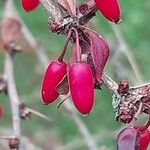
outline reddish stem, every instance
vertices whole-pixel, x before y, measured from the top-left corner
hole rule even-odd
[[[81,62],[81,48],[79,44],[79,37],[77,29],[73,28],[71,29],[74,30],[76,39],[76,44],[77,58],[77,62]]]
[[[59,62],[63,62],[63,59],[65,55],[66,51],[68,47],[69,42],[71,38],[72,30],[69,30],[68,34],[67,35],[66,39],[63,50],[62,51],[62,52],[58,58],[58,60]]]
[[[150,119],[149,119],[145,126],[139,129],[139,131],[143,132],[144,131],[148,129],[150,125]]]

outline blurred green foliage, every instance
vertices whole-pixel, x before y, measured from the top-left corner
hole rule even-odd
[[[51,125],[40,119],[36,117],[32,117],[31,119],[26,121],[22,120],[22,133],[31,137],[39,136],[41,135],[42,137],[35,139],[41,147],[43,145],[42,141],[47,140],[53,135],[59,142],[63,144],[67,144],[78,139],[82,139],[82,135],[79,133],[77,128],[72,119],[68,117],[63,106],[58,111],[56,108],[58,101],[49,106],[43,106],[40,101],[40,87],[42,76],[38,75],[39,64],[36,58],[33,54],[27,53],[21,53],[16,56],[14,60],[15,72],[15,76],[17,87],[17,89],[21,99],[27,103],[27,105],[34,109],[39,111],[53,119],[53,124]],[[120,0],[121,7],[122,13],[122,23],[119,25],[125,39],[132,51],[135,56],[139,66],[140,70],[145,81],[149,80],[150,71],[149,67],[150,63],[150,19],[150,1],[142,0],[144,1],[136,0]],[[40,7],[32,13],[26,13],[23,11],[19,1],[15,1],[18,10],[21,16],[24,20],[27,25],[35,36],[44,46],[47,51],[46,52],[51,59],[57,56],[62,48],[64,43],[64,37],[60,35],[53,34],[48,30],[47,19],[47,15],[44,9]],[[121,124],[114,120],[114,113],[111,104],[111,94],[103,86],[102,91],[97,90],[96,92],[95,105],[92,112],[90,116],[81,118],[85,123],[93,135],[100,134],[104,130],[113,131],[117,129]],[[104,37],[108,37],[115,43],[116,39],[114,34],[109,23],[101,16],[103,15],[97,13],[96,17],[92,21],[93,24],[98,32],[102,34]],[[0,103],[4,105],[5,111],[4,117],[0,121],[1,127],[11,127],[11,123],[10,108],[8,100],[4,95],[0,95]],[[109,137],[105,137],[98,140],[99,145],[105,145],[112,150],[116,149],[115,139]],[[106,72],[107,72],[113,76],[113,66],[110,60],[107,66]],[[0,72],[4,71],[3,70],[4,58],[3,54],[0,54]],[[2,18],[3,7],[3,3],[0,1],[0,18]],[[131,68],[127,61],[126,57],[124,55],[123,57],[127,66],[127,68]],[[88,149],[85,147],[80,147],[82,148],[77,148],[78,150],[83,149]]]

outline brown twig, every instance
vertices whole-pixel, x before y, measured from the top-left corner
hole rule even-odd
[[[18,94],[16,88],[14,77],[13,64],[12,58],[7,52],[5,55],[5,76],[7,83],[7,87],[8,95],[10,102],[12,113],[12,121],[13,131],[12,135],[20,141],[21,135],[20,122],[19,109],[18,105],[19,107],[19,99]]]

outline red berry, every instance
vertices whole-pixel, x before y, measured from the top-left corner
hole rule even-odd
[[[83,63],[79,63],[72,65],[69,70],[69,82],[70,90],[73,102],[75,106],[78,110],[79,112],[83,114],[87,114],[90,113],[91,110],[93,105],[94,99],[94,86],[92,72],[91,68],[87,64]]]
[[[57,85],[58,85],[63,78],[67,72],[67,67],[66,63],[57,61],[58,60],[53,60],[55,61],[52,61],[49,65],[47,69],[43,80],[41,93],[43,102],[44,104],[48,104],[54,102],[52,101],[56,100],[59,95],[57,91],[56,90]]]
[[[148,129],[144,130],[145,131],[141,131],[139,130],[143,127],[139,126],[135,126],[137,127],[133,127],[139,132],[140,136],[138,143],[138,147],[137,150],[147,150],[148,146],[150,142],[150,133]]]
[[[117,23],[120,21],[120,12],[119,5],[117,0],[95,0],[95,2],[99,10],[103,15],[103,16],[109,20],[110,21]]]
[[[148,146],[150,142],[150,132],[146,129],[142,130],[143,127],[141,126],[133,126],[135,127],[131,127],[123,129],[118,135],[117,142],[117,150],[147,150]]]
[[[35,9],[39,4],[39,0],[22,0],[22,6],[26,12],[29,12]]]

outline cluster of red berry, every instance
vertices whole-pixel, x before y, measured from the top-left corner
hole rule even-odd
[[[75,106],[80,113],[85,114],[89,114],[91,111],[94,101],[94,85],[102,83],[101,82],[101,78],[103,70],[108,58],[109,54],[109,49],[107,43],[98,35],[94,33],[90,32],[86,32],[81,29],[82,28],[76,27],[77,28],[71,27],[68,32],[69,37],[67,43],[71,38],[73,45],[72,52],[70,57],[72,62],[67,66],[67,65],[63,60],[63,59],[66,49],[63,50],[62,54],[59,58],[58,60],[55,60],[50,63],[47,69],[43,80],[42,87],[42,93],[41,91],[42,99],[42,103],[47,104],[51,103],[57,99],[60,93],[57,90],[58,85],[62,83],[65,77],[66,79],[67,77],[67,84],[69,88],[71,96]],[[23,8],[27,11],[30,11],[34,9],[39,5],[39,1],[37,0],[32,0],[30,4],[30,0],[22,0],[22,4]],[[84,36],[86,35],[88,39],[87,41],[88,45],[85,44],[83,49],[83,44],[81,39],[82,38],[78,36],[80,31],[80,34],[84,33],[83,37]],[[115,21],[119,19],[117,19],[113,20],[112,18],[111,21]],[[100,4],[96,2],[96,3],[99,7]],[[85,47],[87,47],[86,49],[85,51]]]
[[[96,33],[90,32],[86,32],[88,39],[86,44],[82,45],[83,44],[79,36],[78,30],[72,27],[69,31],[64,49],[58,59],[51,62],[48,67],[43,80],[42,89],[42,94],[43,103],[46,104],[52,103],[55,99],[56,100],[59,95],[58,89],[57,87],[65,82],[67,83],[61,88],[67,89],[64,87],[68,86],[68,91],[63,93],[67,94],[69,90],[74,104],[78,111],[83,114],[88,114],[91,112],[94,101],[94,89],[96,85],[100,85],[101,83],[101,79],[103,70],[105,66],[109,56],[109,48],[107,43],[100,37]],[[68,65],[63,61],[64,56],[70,40],[72,41],[72,47],[70,57],[70,61]]]
[[[103,15],[106,18],[110,21],[117,23],[121,22],[120,21],[120,11],[119,7],[118,2],[117,0],[94,0],[96,4],[96,5],[99,10]],[[39,4],[40,3],[39,0],[22,0],[22,5],[25,11],[29,12],[35,9]]]
[[[65,94],[70,92],[74,104],[78,111],[83,114],[87,114],[91,111],[94,101],[94,90],[95,86],[100,85],[101,81],[102,73],[108,58],[109,54],[109,49],[107,43],[98,35],[94,32],[90,31],[86,32],[82,30],[84,28],[76,27],[70,27],[67,35],[68,35],[66,43],[67,45],[64,46],[64,49],[60,55],[57,60],[53,60],[48,66],[43,80],[41,93],[42,97],[42,102],[47,105],[53,102],[57,99],[61,92],[58,90],[58,86],[62,86],[63,90]],[[126,128],[121,131],[118,136],[117,141],[117,150],[146,150],[150,142],[150,133],[148,129],[150,125],[150,120],[145,126],[135,126]],[[98,9],[102,14],[105,18],[112,22],[119,23],[121,19],[119,5],[117,0],[94,0],[96,5]],[[29,12],[35,9],[39,5],[40,1],[38,0],[22,0],[22,5],[25,11]],[[69,41],[72,41],[73,47],[70,56],[70,61],[68,65],[63,60],[64,55],[66,51]],[[82,40],[83,36],[84,37],[85,44]],[[80,34],[81,37],[79,37],[79,32]],[[82,12],[82,8],[80,11]]]
[[[64,53],[64,49],[58,59],[51,62],[48,67],[43,80],[42,89],[42,96],[43,102],[44,104],[48,104],[56,100],[59,95],[59,94],[56,89],[58,85],[62,83],[65,77],[66,79],[67,77],[67,84],[69,87],[71,96],[75,106],[81,114],[86,114],[90,113],[91,110],[93,105],[94,99],[94,82],[92,70],[88,64],[84,62],[82,58],[81,49],[79,45],[79,42],[78,33],[76,29],[70,30],[74,31],[70,35],[74,34],[78,37],[76,37],[75,50],[75,63],[70,63],[67,67],[67,64],[63,61]]]

